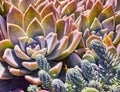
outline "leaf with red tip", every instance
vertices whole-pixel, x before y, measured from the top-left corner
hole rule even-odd
[[[90,26],[91,25],[95,17],[99,17],[98,16],[101,12],[103,9],[103,4],[99,1],[97,1],[93,6],[88,17],[89,21]]]
[[[40,35],[44,36],[44,32],[43,28],[40,23],[38,19],[36,18],[34,18],[28,26],[26,32],[27,36],[32,38],[33,37],[38,36],[42,36]]]
[[[49,14],[44,17],[42,21],[42,25],[44,28],[45,31],[45,35],[46,37],[49,33],[53,32],[54,34],[56,31],[56,23],[53,13],[51,13]]]
[[[101,22],[106,19],[111,17],[114,16],[114,10],[112,5],[108,6],[107,8],[103,9],[103,11],[99,14],[98,18],[100,21]]]
[[[62,12],[62,16],[66,15],[70,15],[71,14],[75,11],[77,7],[77,3],[76,0],[73,0],[69,2],[63,7]]]
[[[24,37],[26,35],[24,31],[20,26],[13,24],[8,24],[8,31],[9,37],[8,37],[10,40],[14,45],[17,44],[18,44],[18,40],[20,37]]]
[[[25,12],[24,15],[23,21],[24,29],[26,30],[31,21],[36,17],[39,21],[40,20],[40,16],[37,10],[31,5],[29,5],[29,6]]]

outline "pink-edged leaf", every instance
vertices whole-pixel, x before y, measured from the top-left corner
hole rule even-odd
[[[68,38],[69,38],[68,47],[64,52],[63,50],[63,54],[62,52],[61,55],[56,59],[62,59],[66,57],[72,53],[77,47],[81,39],[82,35],[82,33],[77,30],[73,31],[69,34]]]
[[[77,3],[76,0],[72,0],[69,2],[63,7],[62,12],[62,16],[66,15],[70,15],[71,14],[75,11],[77,7]]]
[[[8,1],[17,7],[18,7],[18,5],[19,1],[17,0],[8,0]]]
[[[26,69],[30,70],[34,70],[38,69],[38,67],[37,62],[27,62],[23,61],[22,64]]]
[[[31,72],[25,69],[20,69],[14,68],[9,66],[8,68],[11,74],[15,75],[16,76],[23,76],[30,73]]]
[[[89,21],[90,26],[91,25],[95,17],[99,17],[98,16],[101,12],[103,9],[103,4],[99,1],[95,2],[95,3],[92,8],[91,7],[90,13],[88,17]]]
[[[29,6],[25,12],[24,15],[23,21],[24,29],[26,30],[31,21],[36,17],[39,21],[40,20],[40,16],[37,10],[31,5],[29,5]]]
[[[53,32],[54,34],[56,31],[56,23],[53,13],[51,13],[49,14],[44,17],[42,21],[42,25],[44,28],[45,31],[45,35],[46,37],[49,33]]]
[[[116,25],[120,24],[120,20],[119,22],[120,18],[120,13],[119,11],[116,15],[115,13],[115,25]]]
[[[46,38],[47,50],[47,51],[48,56],[54,49],[58,42],[57,38],[57,34],[55,33],[49,33]]]
[[[43,49],[41,48],[45,48],[45,40],[44,36],[36,36],[35,38],[40,44],[41,42],[41,44],[40,48]]]
[[[5,13],[8,13],[10,8],[11,8],[12,4],[7,1],[4,1],[3,4],[3,6]]]
[[[61,20],[58,20],[56,24],[57,28],[57,30],[56,31],[58,40],[60,40],[64,35],[65,22],[65,20],[63,19],[59,19]]]
[[[9,41],[11,40],[6,39],[1,41],[0,42],[0,60],[3,60],[2,57],[4,53],[5,49],[9,48],[13,48],[13,46],[11,42]]]
[[[26,32],[27,36],[33,38],[31,37],[39,36],[43,35],[44,37],[44,31],[42,26],[38,20],[37,18],[34,18],[28,26]]]
[[[12,6],[9,11],[7,15],[7,23],[15,24],[21,27],[22,27],[22,25],[23,13],[17,8],[13,6]]]
[[[53,5],[54,4],[50,3],[46,5],[42,10],[40,14],[42,20],[46,15],[48,15],[49,13],[53,13],[54,16],[57,20],[59,17],[59,15],[57,11]]]
[[[114,17],[111,17],[107,19],[102,22],[102,24],[103,28],[107,28],[109,32],[114,30],[115,25],[115,21]]]
[[[8,33],[9,37],[8,37],[10,40],[14,45],[17,44],[18,44],[18,39],[21,37],[27,36],[26,35],[24,31],[20,26],[13,24],[8,24]]]
[[[106,19],[111,17],[114,16],[114,10],[112,5],[108,6],[107,8],[103,9],[101,13],[99,14],[98,18],[100,21],[101,22]]]
[[[102,29],[102,25],[101,24],[97,18],[96,17],[90,27],[91,30],[93,31],[97,31],[101,29]]]
[[[59,46],[56,46],[55,50],[49,55],[47,57],[48,60],[52,60],[58,58],[56,57],[60,56],[63,51],[66,50],[66,49],[68,45],[68,37],[66,36],[64,36],[60,41],[58,45]]]
[[[19,9],[21,9],[22,12],[26,12],[25,11],[29,6],[30,4],[34,4],[34,0],[20,0],[18,5]],[[17,1],[18,0],[16,0],[16,1]]]

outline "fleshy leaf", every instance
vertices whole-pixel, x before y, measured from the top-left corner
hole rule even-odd
[[[99,1],[97,1],[93,6],[88,17],[89,21],[90,26],[91,25],[95,17],[99,17],[98,16],[101,12],[103,10],[103,6],[101,2]]]
[[[11,6],[11,5],[8,1],[4,1],[3,4],[3,6],[5,13],[8,13]]]
[[[31,5],[29,5],[29,6],[25,12],[24,15],[23,21],[24,29],[26,30],[31,21],[36,17],[39,21],[40,20],[40,16],[37,10]]]
[[[57,11],[53,5],[54,4],[50,3],[49,4],[45,6],[42,10],[40,14],[42,20],[46,15],[47,15],[52,12],[55,18],[58,19],[59,15]]]
[[[120,24],[120,20],[119,22],[120,18],[120,13],[116,14],[115,15],[115,25]]]
[[[73,0],[69,2],[63,7],[62,12],[62,16],[66,15],[70,15],[71,14],[75,11],[77,7],[77,3],[76,0]]]
[[[94,31],[100,31],[98,30],[102,29],[102,27],[98,19],[96,17],[90,27],[91,30]]]
[[[28,37],[32,37],[31,38],[35,36],[39,36],[44,35],[44,31],[40,23],[37,18],[34,18],[28,26],[27,29],[26,33]]]
[[[69,37],[68,48],[56,59],[62,59],[66,57],[73,52],[78,45],[81,39],[82,35],[82,33],[76,30],[74,31],[73,31],[69,34],[68,39]]]
[[[18,44],[18,40],[20,37],[24,37],[26,35],[23,29],[20,27],[14,24],[8,24],[8,31],[9,37],[8,37],[10,40],[14,45],[17,44]]]
[[[42,27],[43,25],[45,31],[45,35],[46,37],[49,33],[53,32],[54,34],[56,31],[56,24],[55,19],[53,13],[51,13],[47,15],[43,18],[42,23]]]
[[[22,27],[22,24],[23,14],[19,9],[14,7],[15,6],[12,6],[9,11],[7,15],[7,23],[14,24],[18,25],[18,26]]]
[[[25,11],[29,6],[30,4],[34,4],[34,0],[20,0],[18,5],[19,9],[21,9],[22,12],[26,12]]]
[[[9,66],[8,68],[11,73],[16,76],[23,76],[30,73],[31,72],[25,69],[19,69],[13,68]]]
[[[114,30],[115,22],[114,17],[111,17],[107,19],[102,22],[102,24],[103,28],[107,28],[109,32]]]
[[[32,59],[28,56],[27,55],[26,53],[25,55],[25,51],[24,53],[18,45],[15,45],[14,50],[17,57],[24,60],[30,60]]]
[[[45,47],[45,40],[44,36],[36,36],[35,38],[38,42],[39,44],[40,42],[40,47],[41,49]]]
[[[47,48],[47,54],[50,54],[54,49],[57,43],[57,34],[55,33],[52,33],[48,34],[46,38]]]
[[[101,22],[106,19],[110,18],[110,17],[114,16],[114,10],[112,5],[109,6],[102,11],[98,17],[98,18],[100,21]]]
[[[9,41],[11,40],[6,39],[1,41],[0,42],[0,58],[2,61],[2,56],[5,50],[5,49],[9,48],[13,48],[13,46],[11,42]]]
[[[18,65],[19,62],[15,60],[14,56],[13,51],[14,50],[10,49],[7,48],[4,53],[3,57],[2,57],[5,61],[6,62],[10,65],[17,68],[19,67],[19,63]]]
[[[103,41],[107,46],[113,46],[113,43],[111,38],[107,35],[106,35]]]
[[[57,30],[56,31],[58,40],[59,40],[63,37],[64,33],[65,22],[62,18],[61,20],[58,20],[56,24],[57,26]]]
[[[34,70],[38,69],[38,67],[37,62],[24,62],[23,60],[22,64],[26,69],[30,70]]]
[[[68,37],[66,36],[64,36],[60,41],[58,45],[58,47],[57,45],[54,51],[53,49],[53,52],[49,55],[47,57],[48,60],[52,60],[58,58],[56,57],[60,56],[63,51],[67,48],[68,44]]]

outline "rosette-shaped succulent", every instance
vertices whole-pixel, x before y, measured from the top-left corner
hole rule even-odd
[[[48,60],[54,61],[58,61],[66,58],[67,57],[75,50],[81,39],[81,32],[78,31],[75,26],[74,23],[70,17],[65,17],[67,18],[60,19],[58,13],[55,8],[55,7],[52,6],[52,2],[45,7],[44,7],[40,13],[39,13],[37,9],[32,6],[32,4],[29,5],[25,11],[26,12],[23,12],[19,9],[14,6],[11,6],[8,13],[6,18],[7,26],[7,34],[8,38],[1,41],[0,42],[0,58],[3,63],[4,61],[4,66],[7,72],[12,74],[16,76],[24,76],[24,75],[33,73],[34,71],[38,69],[38,67],[37,63],[35,59],[39,54],[43,54],[47,59]],[[50,8],[50,11],[45,10],[49,8],[49,7],[52,7],[52,9]]]

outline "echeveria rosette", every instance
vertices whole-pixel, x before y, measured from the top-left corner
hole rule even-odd
[[[16,76],[23,76],[32,72],[38,68],[37,63],[35,60],[35,59],[38,54],[42,54],[45,55],[48,60],[53,60],[53,61],[65,59],[68,56],[74,51],[78,44],[81,38],[81,32],[74,28],[74,24],[72,22],[71,18],[61,19],[58,20],[55,16],[53,12],[48,13],[41,21],[40,16],[40,15],[38,11],[31,5],[29,5],[29,6],[25,12],[24,13],[20,11],[20,10],[13,6],[10,9],[7,16],[7,29],[8,39],[3,40],[0,42],[1,50],[1,59],[2,61],[7,63],[7,64],[9,72]],[[6,46],[5,45],[5,44],[10,44]]]

